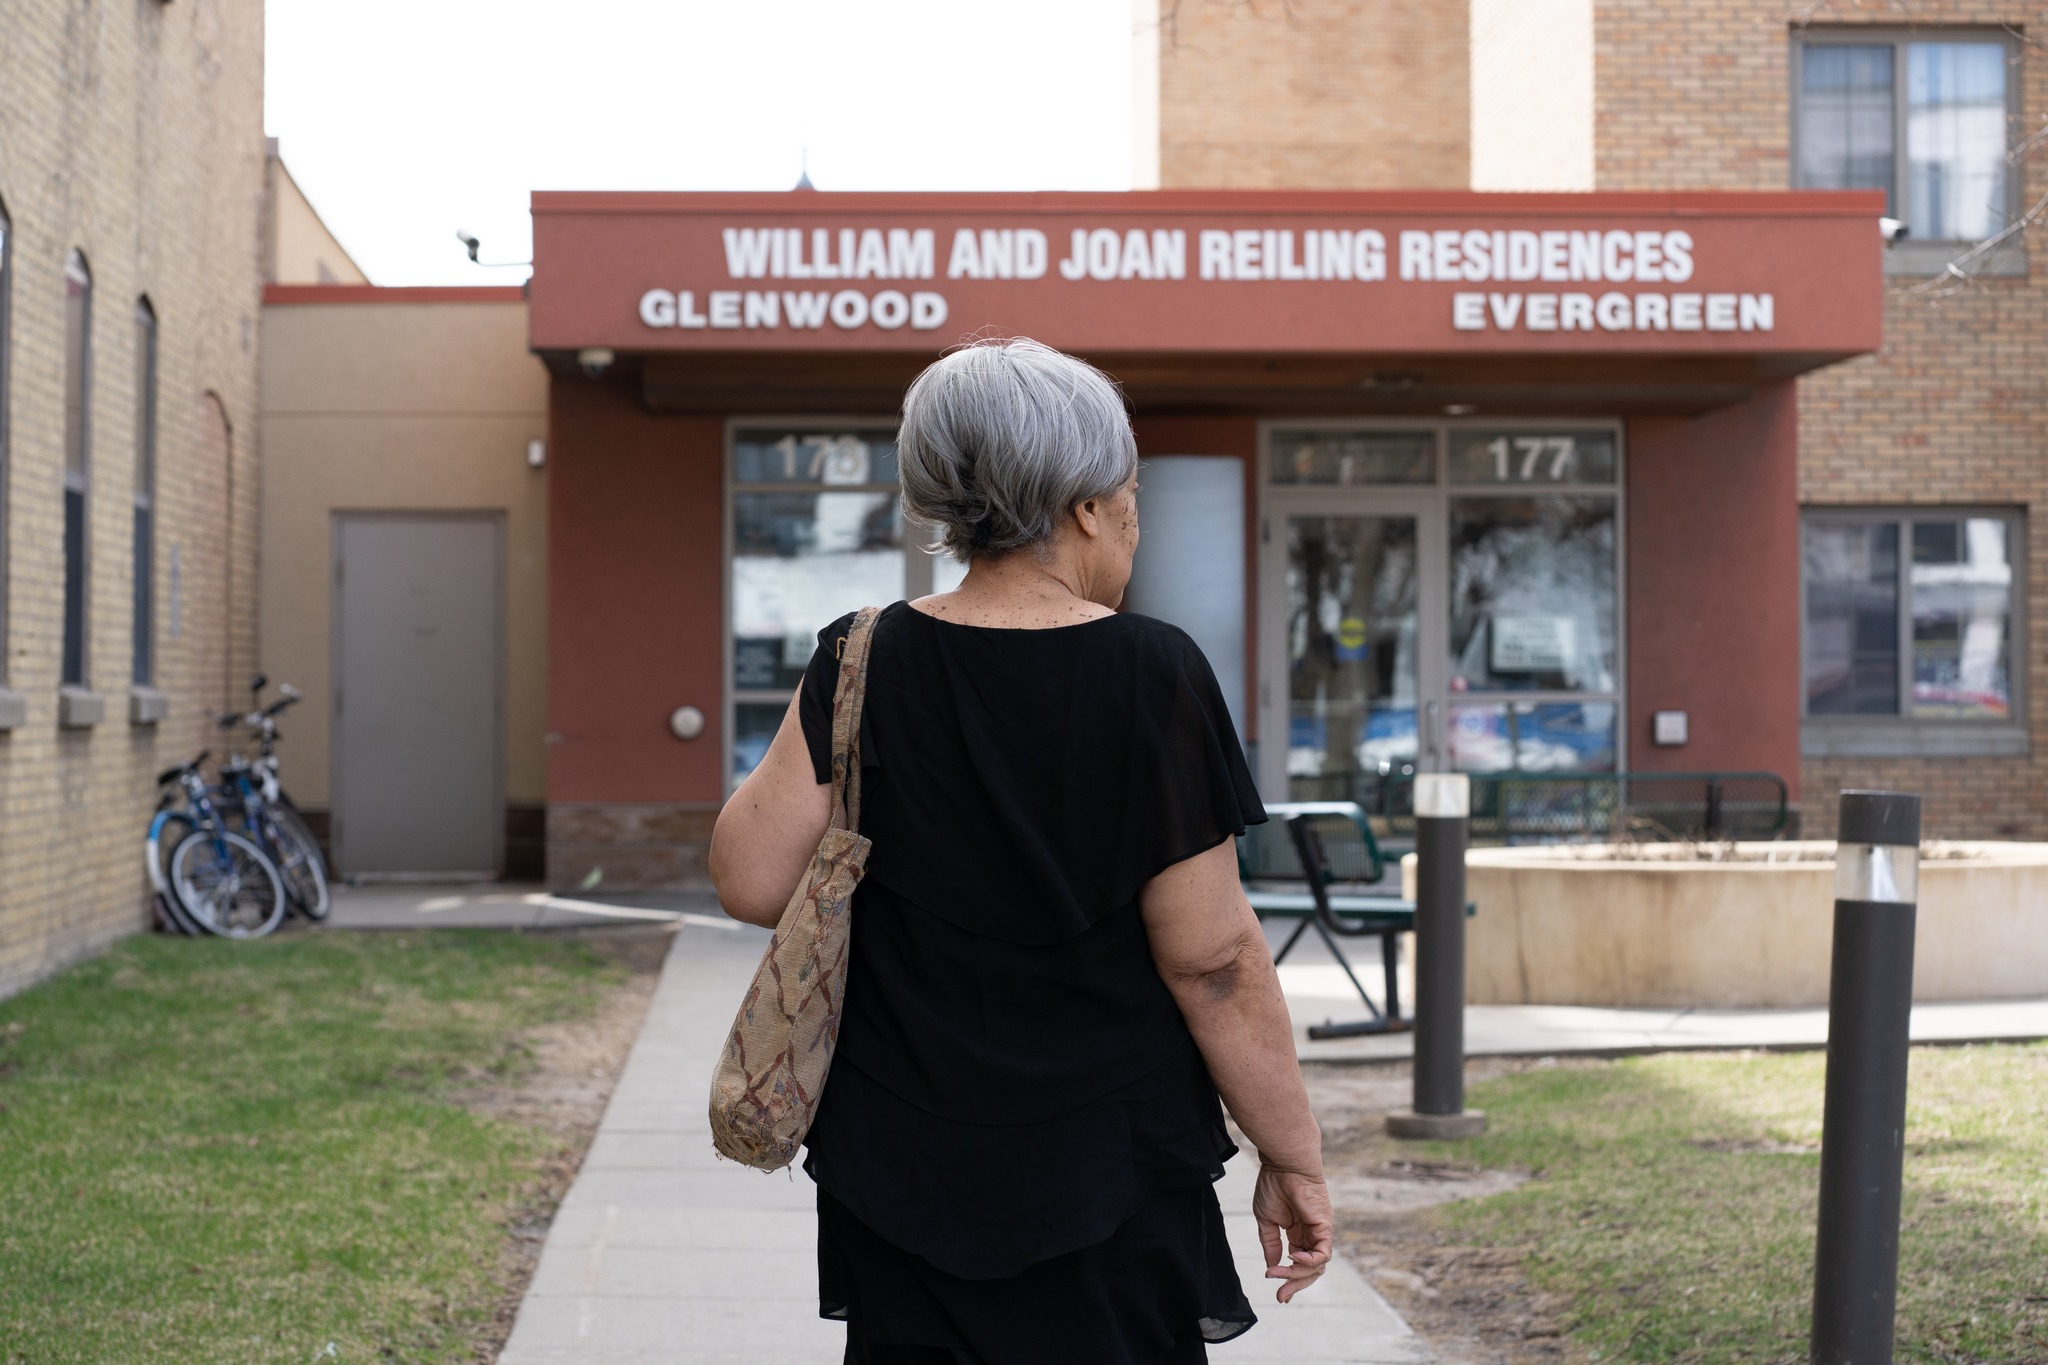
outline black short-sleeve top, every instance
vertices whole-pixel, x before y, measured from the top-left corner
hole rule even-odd
[[[874,845],[853,905],[852,950],[841,1038],[806,1164],[815,1179],[885,1237],[959,1276],[998,1277],[1109,1235],[1136,1198],[1178,1178],[1214,1178],[1231,1149],[1214,1092],[1178,1010],[1153,965],[1136,898],[1154,875],[1266,818],[1214,676],[1196,644],[1176,626],[1129,613],[1049,630],[992,629],[947,622],[895,603],[876,622],[862,723],[862,830]],[[830,704],[850,615],[823,630],[798,705],[818,781],[829,781]]]

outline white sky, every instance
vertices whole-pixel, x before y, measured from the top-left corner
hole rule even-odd
[[[1131,10],[1128,0],[561,0],[359,0],[345,7],[308,0],[267,0],[266,123],[298,183],[373,282],[386,285],[518,283],[528,271],[473,267],[453,234],[462,227],[481,237],[485,262],[530,257],[529,193],[535,189],[785,190],[795,183],[806,146],[812,180],[823,190],[1128,189]]]

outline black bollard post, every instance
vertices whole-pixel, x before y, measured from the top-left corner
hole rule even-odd
[[[1810,1359],[1816,1365],[1892,1365],[1909,1034],[1916,913],[1920,809],[1916,794],[1844,790],[1840,804],[1815,1280]]]
[[[1414,791],[1417,855],[1413,1109],[1387,1116],[1387,1129],[1395,1137],[1445,1139],[1474,1136],[1485,1128],[1484,1113],[1463,1108],[1465,976],[1465,855],[1469,837],[1470,781],[1464,774],[1429,773],[1417,775]]]

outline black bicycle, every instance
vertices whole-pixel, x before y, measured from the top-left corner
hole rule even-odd
[[[293,910],[316,922],[327,920],[332,908],[330,884],[318,841],[281,786],[276,752],[277,716],[302,699],[302,693],[290,684],[280,685],[280,700],[239,715],[215,715],[222,731],[245,727],[258,741],[259,755],[253,762],[232,755],[220,765],[221,791],[231,816],[281,871]],[[252,699],[258,700],[269,679],[259,672],[251,681]]]

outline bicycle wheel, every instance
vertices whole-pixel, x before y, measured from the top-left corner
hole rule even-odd
[[[169,856],[183,837],[195,828],[192,818],[180,810],[162,810],[153,818],[146,837],[145,862],[153,890],[161,894],[169,894]]]
[[[235,832],[200,830],[188,834],[173,850],[170,862],[170,886],[193,919],[214,935],[236,938],[260,937],[272,931],[283,917],[287,903],[283,877],[271,860],[250,840]]]
[[[145,842],[145,861],[154,900],[160,902],[163,916],[177,933],[198,937],[206,932],[186,910],[171,888],[169,872],[169,858],[176,845],[195,828],[193,819],[181,810],[160,810],[152,820]]]
[[[277,865],[283,874],[287,892],[297,910],[314,922],[327,920],[332,908],[330,888],[318,843],[297,813],[282,805],[266,807],[269,839]]]

